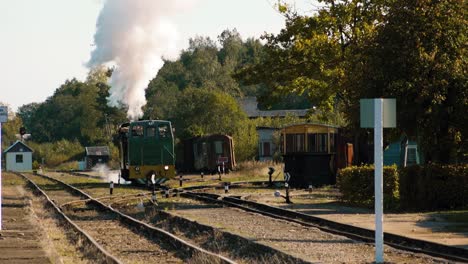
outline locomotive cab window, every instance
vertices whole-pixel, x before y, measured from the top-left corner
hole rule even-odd
[[[139,125],[135,125],[134,127],[133,125],[131,132],[133,137],[142,137],[143,135],[143,126]]]
[[[158,133],[160,138],[166,138],[170,137],[170,132],[169,125],[167,124],[160,124],[158,127]]]
[[[147,127],[146,130],[146,137],[155,137],[156,135],[156,128],[154,127]]]

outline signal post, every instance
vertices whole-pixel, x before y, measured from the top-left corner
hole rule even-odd
[[[360,99],[360,119],[362,128],[374,128],[374,178],[375,200],[375,263],[384,263],[383,232],[383,128],[392,128],[396,127],[396,99],[389,99],[378,98],[374,99]]]
[[[1,137],[2,123],[3,123],[7,122],[8,118],[8,108],[5,106],[0,106],[0,230],[2,230],[2,165],[1,167],[2,155],[1,144],[2,140]]]

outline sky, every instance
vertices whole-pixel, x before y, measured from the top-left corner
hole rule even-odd
[[[68,79],[76,78],[84,81],[88,70],[84,65],[89,59],[93,46],[93,37],[96,30],[96,21],[105,0],[0,0],[0,102],[8,104],[14,112],[22,105],[34,102],[42,102],[52,95],[56,89]],[[284,18],[272,7],[276,0],[197,0],[190,8],[171,18],[172,22],[177,28],[179,39],[178,47],[182,49],[188,47],[188,38],[196,36],[208,36],[214,39],[225,29],[232,29],[236,28],[243,38],[252,37],[260,37],[264,32],[277,33],[284,27]],[[308,13],[314,8],[311,0],[291,0],[299,12]]]

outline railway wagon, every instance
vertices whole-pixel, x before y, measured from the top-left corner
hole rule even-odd
[[[338,127],[321,124],[308,124],[298,124],[289,126],[282,128],[281,135],[281,150],[285,165],[284,171],[290,174],[289,184],[293,187],[302,187],[306,188],[310,185],[316,186],[331,185],[336,184],[336,174],[338,169],[351,165],[353,158],[353,148],[352,144],[346,142],[344,138],[340,135]]]
[[[142,120],[122,124],[119,128],[120,156],[121,177],[128,181],[137,181],[149,183],[154,175],[154,179],[157,183],[161,183],[166,180],[175,176],[174,136],[170,121],[160,120]]]
[[[183,141],[184,154],[183,165],[183,170],[187,172],[202,172],[213,173],[217,172],[219,165],[221,169],[224,164],[225,171],[233,170],[236,164],[234,149],[234,143],[233,138],[227,135],[222,135],[216,134],[206,136],[190,138]]]

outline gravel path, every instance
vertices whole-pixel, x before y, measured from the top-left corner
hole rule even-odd
[[[267,217],[233,208],[207,207],[202,208],[196,205],[197,202],[181,199],[178,203],[183,204],[184,202],[194,204],[194,208],[188,208],[185,206],[170,212],[180,216],[233,233],[272,247],[276,249],[311,262],[330,263],[368,263],[374,261],[374,249],[373,245],[352,240],[348,238],[323,232],[315,228],[307,227],[281,220],[277,220]],[[400,263],[434,263],[435,261],[431,258],[421,255],[400,251],[389,247],[385,247],[385,260],[389,262]]]

